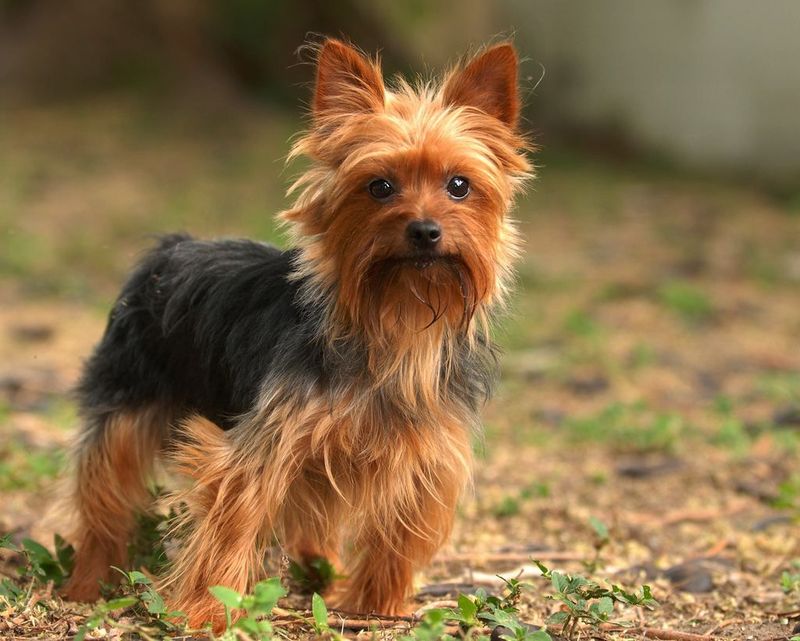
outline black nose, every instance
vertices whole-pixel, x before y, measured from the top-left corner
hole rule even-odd
[[[438,223],[432,220],[415,220],[408,224],[406,231],[406,235],[411,245],[418,250],[429,251],[434,249],[441,239],[442,235],[441,228]]]

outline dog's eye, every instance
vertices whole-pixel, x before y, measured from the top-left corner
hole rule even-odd
[[[470,187],[468,179],[462,176],[454,176],[449,181],[446,188],[448,193],[453,199],[460,200],[466,197],[469,193]]]
[[[372,181],[368,187],[369,192],[372,197],[378,200],[383,200],[395,193],[395,189],[389,181],[381,178]]]

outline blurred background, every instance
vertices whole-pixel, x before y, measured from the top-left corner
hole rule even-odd
[[[626,558],[684,557],[739,531],[728,521],[694,530],[641,531],[641,512],[697,507],[724,510],[744,497],[755,519],[774,509],[796,509],[800,485],[796,438],[800,422],[800,7],[796,0],[672,0],[583,2],[560,0],[292,0],[0,0],[0,489],[15,498],[0,519],[0,530],[21,531],[35,523],[34,497],[56,473],[76,415],[69,394],[125,273],[156,234],[181,229],[202,237],[245,235],[283,243],[272,216],[288,203],[283,194],[298,167],[283,168],[291,137],[301,128],[314,70],[295,52],[311,33],[345,36],[369,52],[380,51],[387,72],[432,74],[481,43],[512,35],[521,55],[526,127],[537,143],[538,178],[516,212],[527,243],[514,306],[499,335],[506,352],[499,398],[487,411],[487,458],[465,524],[481,517],[481,528],[462,527],[455,545],[490,548],[535,538],[546,545],[579,547],[591,539],[585,517],[598,511],[621,531]],[[738,549],[734,566],[773,555],[772,572],[797,551],[775,543]]]
[[[26,289],[79,296],[110,292],[121,276],[121,249],[137,236],[182,226],[201,235],[246,232],[271,237],[271,214],[285,203],[282,193],[292,173],[281,173],[289,136],[300,127],[313,70],[296,51],[311,33],[343,35],[371,53],[380,50],[387,72],[431,74],[482,43],[511,34],[523,57],[522,82],[526,100],[526,126],[542,149],[538,157],[544,181],[535,189],[549,191],[548,168],[571,162],[677,172],[754,187],[772,202],[795,212],[800,206],[800,39],[796,37],[800,8],[793,0],[777,0],[764,7],[745,0],[657,0],[646,4],[617,0],[591,4],[553,0],[454,1],[324,0],[132,1],[63,0],[56,5],[39,0],[1,0],[0,5],[0,218],[0,267],[4,276],[23,276]]]

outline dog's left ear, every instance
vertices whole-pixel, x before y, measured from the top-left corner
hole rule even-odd
[[[498,119],[513,129],[517,126],[520,108],[517,84],[518,57],[513,47],[510,43],[502,43],[490,47],[475,57],[463,68],[453,72],[444,85],[443,96],[445,105],[453,105],[474,107]]]

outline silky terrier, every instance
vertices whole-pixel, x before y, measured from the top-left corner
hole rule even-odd
[[[518,58],[510,43],[494,44],[458,64],[440,80],[384,83],[379,63],[342,41],[328,38],[315,48],[316,76],[309,128],[296,142],[289,157],[305,156],[311,163],[290,189],[294,204],[280,215],[294,246],[286,251],[250,240],[198,241],[182,234],[165,237],[135,268],[111,311],[106,332],[87,364],[78,388],[83,426],[75,451],[74,503],[76,564],[65,594],[75,600],[97,599],[100,582],[111,580],[110,566],[124,566],[136,515],[151,507],[150,485],[156,461],[187,480],[175,498],[182,507],[177,548],[165,581],[172,608],[186,613],[192,626],[223,621],[223,609],[207,589],[216,584],[246,592],[264,571],[265,553],[276,543],[299,564],[326,557],[344,576],[329,596],[335,605],[352,612],[398,614],[406,609],[415,573],[449,537],[458,498],[470,478],[472,436],[479,427],[479,409],[491,391],[497,356],[489,336],[489,325],[507,294],[519,238],[508,211],[532,169],[525,155],[531,148],[519,129]]]

